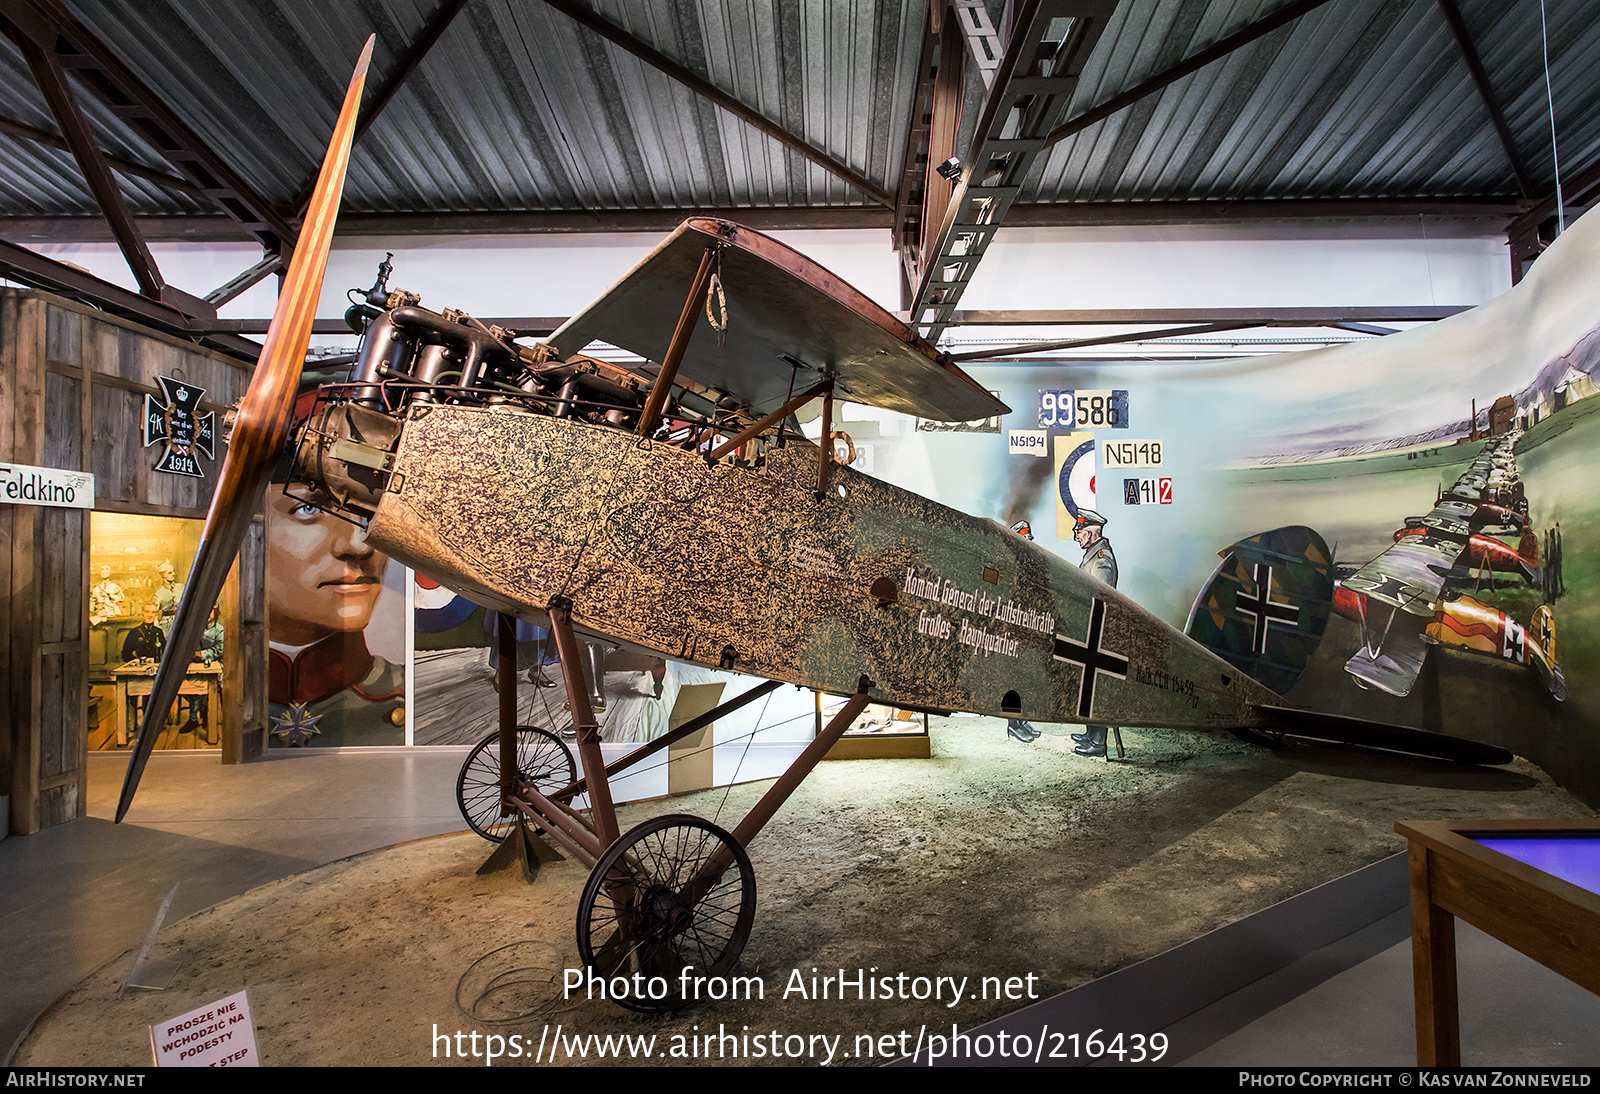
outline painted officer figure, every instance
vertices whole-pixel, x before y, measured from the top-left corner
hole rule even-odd
[[[1085,551],[1079,568],[1115,588],[1117,584],[1118,572],[1117,562],[1110,543],[1103,533],[1106,518],[1093,510],[1079,509],[1074,528],[1074,538]],[[1106,757],[1106,743],[1109,727],[1102,725],[1086,725],[1084,734],[1072,734],[1073,740],[1077,742],[1074,752],[1087,757]]]

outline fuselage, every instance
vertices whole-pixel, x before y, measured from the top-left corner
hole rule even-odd
[[[1252,705],[1279,702],[1272,693],[1109,587],[992,521],[975,518],[845,467],[834,467],[819,499],[816,450],[807,444],[768,448],[760,465],[708,464],[698,453],[603,426],[502,408],[413,406],[399,434],[390,489],[381,495],[368,528],[368,542],[477,602],[537,622],[554,597],[570,599],[573,622],[586,633],[662,656],[774,678],[832,693],[853,693],[862,674],[871,678],[873,699],[916,709],[965,711],[1038,720],[1180,727],[1257,725]]]

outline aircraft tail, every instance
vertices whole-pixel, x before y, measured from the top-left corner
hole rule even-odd
[[[1321,641],[1334,596],[1332,557],[1322,536],[1306,526],[1285,526],[1243,539],[1220,552],[1222,561],[1194,602],[1184,632],[1191,638],[1280,695],[1292,687]]]
[[[1566,701],[1567,691],[1564,674],[1556,656],[1556,637],[1553,612],[1549,604],[1541,604],[1534,612],[1528,628],[1528,661],[1532,663],[1554,698],[1558,701]]]

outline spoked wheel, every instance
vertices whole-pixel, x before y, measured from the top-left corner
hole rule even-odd
[[[645,1012],[667,1012],[709,995],[695,988],[695,978],[723,977],[732,970],[748,938],[753,921],[756,897],[753,870],[746,852],[728,832],[701,818],[678,814],[651,819],[624,834],[600,859],[587,881],[577,912],[577,942],[582,963],[607,982],[606,995],[625,1008]],[[626,992],[615,990],[617,977],[626,979]],[[685,992],[684,969],[692,969]]]
[[[457,801],[463,816],[474,831],[492,842],[503,842],[516,818],[501,816],[499,733],[495,730],[478,743],[466,759],[457,780]],[[522,725],[517,732],[517,763],[519,779],[545,794],[564,788],[576,780],[576,765],[571,751],[559,737],[547,730]]]

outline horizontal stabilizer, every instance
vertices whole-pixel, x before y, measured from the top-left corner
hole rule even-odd
[[[1281,707],[1257,706],[1257,710],[1269,719],[1265,729],[1302,738],[1352,744],[1359,746],[1471,764],[1502,765],[1512,762],[1513,754],[1500,747],[1426,731],[1338,715]]]

